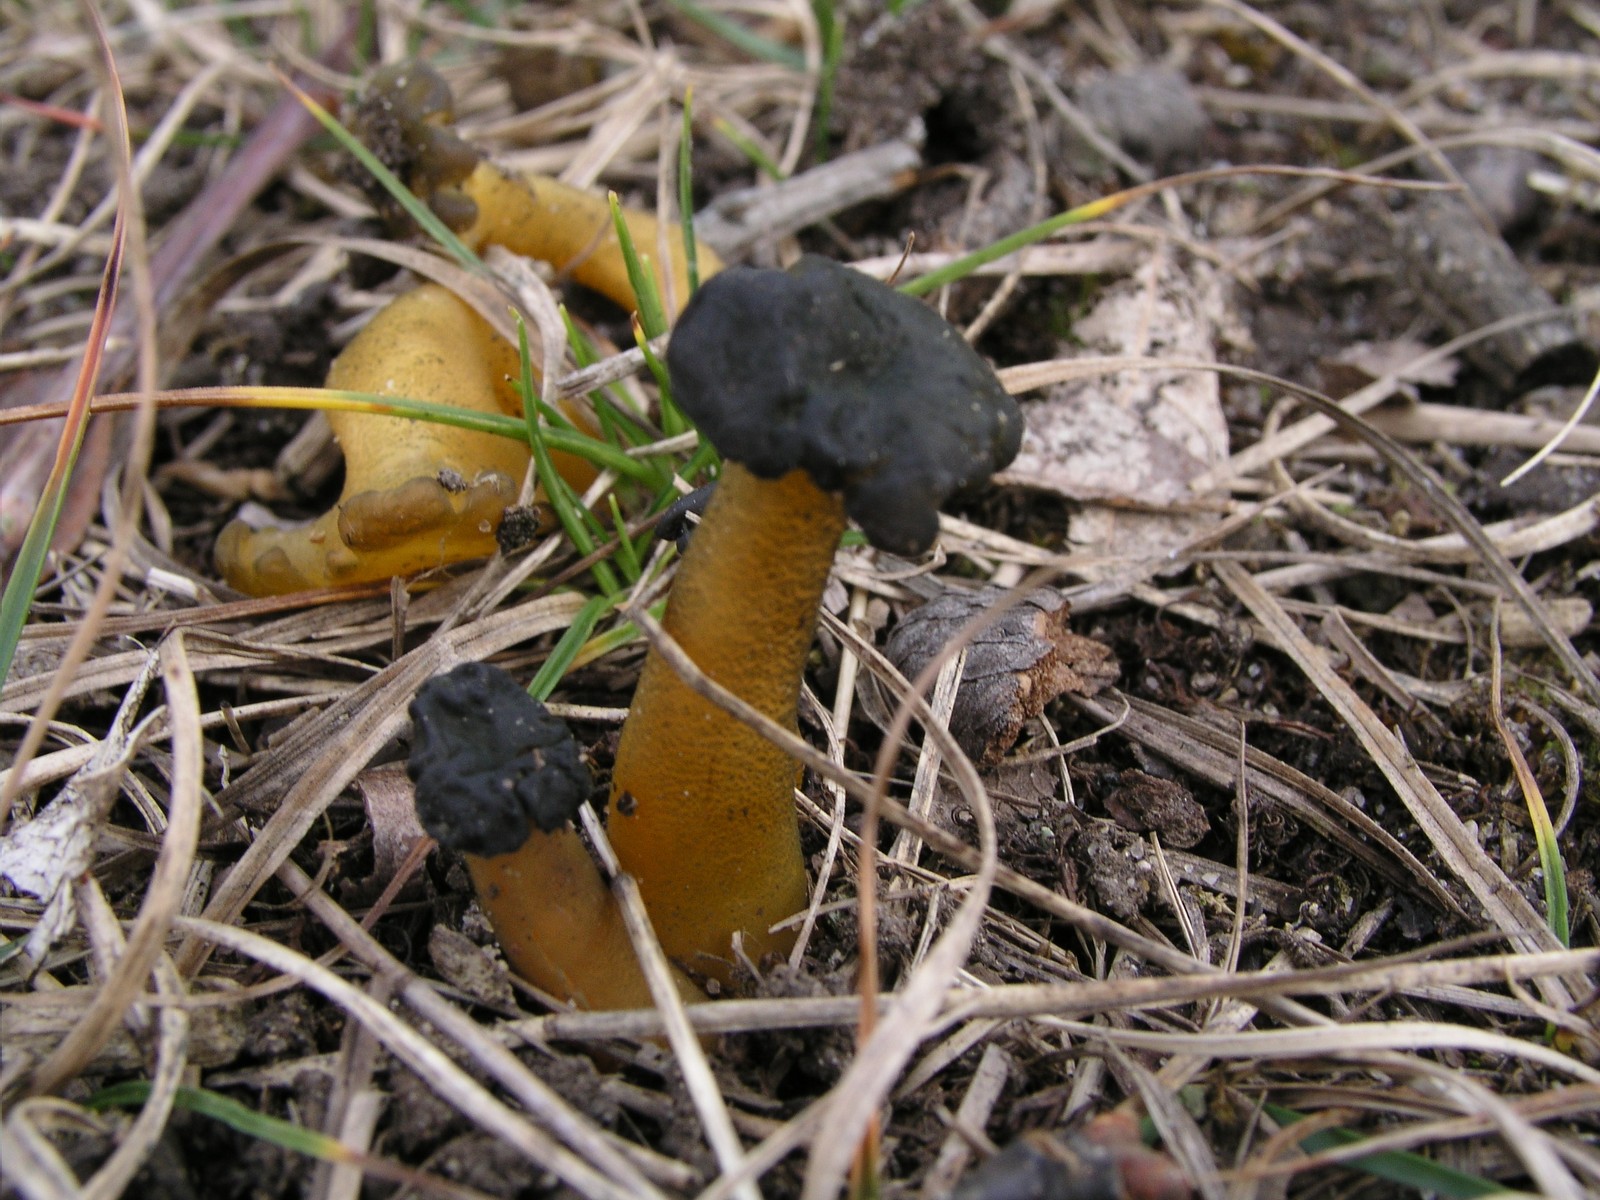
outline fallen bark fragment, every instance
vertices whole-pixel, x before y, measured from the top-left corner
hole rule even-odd
[[[1457,196],[1431,195],[1396,221],[1394,242],[1414,293],[1451,338],[1507,318],[1547,311],[1548,317],[1492,335],[1465,350],[1476,366],[1515,394],[1547,383],[1576,384],[1586,382],[1596,368],[1595,350],[1583,342],[1573,322],[1527,272],[1503,240],[1486,230]]]

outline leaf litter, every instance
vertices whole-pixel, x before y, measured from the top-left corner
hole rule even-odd
[[[815,15],[833,8],[707,6],[796,49],[817,75],[760,60],[676,11],[577,6],[474,26],[432,9],[378,14],[377,45],[423,40],[462,96],[463,129],[505,159],[588,185],[601,179],[653,208],[685,83],[694,85],[696,198],[737,216],[769,192],[782,228],[739,244],[758,262],[799,247],[893,268],[912,231],[908,272],[929,269],[1042,215],[1191,160],[1344,165],[1409,152],[1418,170],[1485,190],[1451,231],[1517,264],[1517,286],[1554,298],[1527,321],[1538,337],[1483,331],[1500,298],[1421,305],[1400,233],[1424,200],[1288,180],[1218,181],[1167,193],[985,269],[940,298],[1018,385],[1064,379],[1025,397],[1031,433],[1011,487],[968,502],[945,520],[941,553],[923,564],[848,550],[838,561],[839,613],[819,641],[801,802],[813,871],[827,864],[804,954],[759,984],[686,1013],[706,1051],[692,1094],[653,1015],[555,1012],[494,967],[460,864],[418,864],[391,763],[403,748],[405,705],[425,677],[458,662],[491,658],[530,678],[577,615],[582,597],[504,586],[500,562],[410,593],[242,603],[218,589],[209,546],[237,500],[277,463],[274,505],[327,506],[326,470],[303,472],[297,421],[252,409],[173,409],[132,536],[118,535],[118,506],[89,459],[75,544],[60,543],[0,695],[0,727],[11,750],[50,691],[52,652],[82,617],[115,537],[125,538],[118,588],[91,657],[61,687],[62,707],[39,754],[4,772],[0,1099],[8,1185],[23,1195],[351,1195],[359,1176],[183,1111],[182,1073],[376,1162],[372,1194],[836,1195],[869,1119],[877,1119],[883,1194],[993,1198],[1024,1172],[1082,1157],[1089,1116],[1143,1116],[1200,1195],[1352,1194],[1397,1184],[1444,1195],[1490,1184],[1575,1197],[1597,1188],[1596,861],[1600,858],[1584,771],[1599,732],[1590,625],[1593,496],[1512,501],[1485,447],[1533,453],[1577,406],[1586,377],[1521,378],[1560,328],[1560,364],[1593,360],[1592,228],[1566,197],[1598,180],[1591,76],[1578,69],[1600,34],[1583,8],[1519,5],[1397,29],[1379,4],[1268,16],[1241,3],[1068,13],[1034,3],[986,14],[951,0],[865,17],[844,6],[834,148],[892,146],[880,165],[836,176],[837,205],[795,209],[744,151],[759,146],[782,173],[804,171],[815,151],[815,77],[833,69]],[[345,252],[361,206],[265,68],[267,46],[338,47],[338,6],[108,13],[135,127],[158,131],[137,167],[145,178],[162,306],[196,284],[199,258],[291,236],[320,245],[242,271],[164,348],[163,369],[181,383],[307,382],[397,283]],[[859,1003],[850,993],[860,965],[857,800],[902,698],[904,679],[877,653],[919,603],[1050,583],[1084,638],[1120,664],[1116,686],[1022,711],[1018,743],[973,775],[939,721],[896,756],[877,864],[878,947],[887,1033],[851,1050]],[[52,367],[77,354],[114,204],[104,143],[49,114],[92,110],[93,44],[56,8],[19,20],[0,49],[0,135],[16,168],[1,203],[4,404],[51,397]],[[553,697],[604,769],[638,659],[621,640],[572,669]],[[1293,407],[1293,389],[1229,373],[1235,364],[1335,395],[1412,449],[1402,472],[1372,439],[1330,436]],[[573,92],[512,99],[498,46],[589,64]],[[49,432],[8,439],[4,500],[23,504]],[[1594,468],[1592,427],[1580,423],[1534,477],[1581,479]],[[417,1080],[454,1106],[399,1138],[395,1101]],[[123,1080],[150,1080],[141,1116],[75,1105]],[[1551,838],[1563,868],[1572,951],[1547,922]],[[568,569],[576,556],[559,539],[530,555],[532,579]],[[1522,158],[1445,158],[1433,144],[1512,145]],[[108,350],[108,385],[121,388],[132,355],[131,324]],[[138,682],[166,654],[167,706],[139,698]],[[622,345],[615,315],[569,295],[578,314]],[[652,387],[625,358],[605,369],[636,400]],[[934,708],[959,713],[966,691],[951,670]],[[985,795],[994,817],[992,858],[977,850]],[[1442,512],[1417,470],[1467,502]],[[1516,191],[1529,160],[1562,174]],[[174,627],[197,700],[182,700]]]

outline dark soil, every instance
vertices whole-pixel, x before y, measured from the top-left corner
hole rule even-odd
[[[1010,758],[985,769],[1003,864],[1036,884],[1210,963],[1310,968],[1401,954],[1432,958],[1507,948],[1345,721],[1283,652],[1250,635],[1251,615],[1202,560],[1157,581],[1169,599],[1211,611],[1211,626],[1124,594],[1073,619],[1120,662],[1119,693],[1223,731],[1352,805],[1418,858],[1454,906],[1360,832],[1350,844],[1271,798],[1249,797],[1247,869],[1254,888],[1233,945],[1235,898],[1214,879],[1238,865],[1238,795],[1167,746],[1115,731],[1066,758],[1071,797],[1036,720]],[[971,249],[1130,183],[1034,91],[1024,107],[1005,64],[975,47],[954,5],[928,0],[897,16],[850,12],[824,148],[832,156],[914,132],[929,167],[914,186],[802,234],[801,246],[837,256]],[[1351,167],[1404,145],[1378,115],[1359,121],[1316,115],[1356,99],[1308,60],[1243,22],[1184,6],[986,6],[990,27],[1105,123],[1100,133],[1152,173],[1220,163]],[[1337,359],[1352,345],[1451,339],[1399,265],[1395,238],[1419,197],[1398,191],[1333,189],[1262,229],[1256,220],[1307,187],[1305,180],[1258,177],[1200,183],[1104,218],[1153,228],[1180,211],[1189,237],[1225,258],[1250,244],[1249,271],[1230,298],[1253,347],[1239,362],[1339,397],[1366,383]],[[1340,606],[1366,650],[1410,700],[1343,655],[1340,674],[1405,747],[1519,893],[1543,913],[1545,889],[1529,810],[1490,708],[1482,592],[1371,570],[1288,592],[1307,635],[1330,646],[1321,616]],[[1166,1059],[1152,1051],[1101,1059],[1095,1045],[1039,1022],[997,1022],[884,1115],[884,1196],[919,1196],[989,1044],[1004,1048],[1010,1070],[975,1132],[1002,1146],[1027,1130],[1060,1130],[1131,1095]],[[1525,5],[1535,18],[1529,42],[1479,4],[1352,3],[1273,6],[1274,17],[1389,99],[1471,55],[1521,49],[1594,55],[1597,37],[1561,5]],[[169,385],[316,385],[348,332],[356,292],[394,287],[385,270],[360,264],[270,305],[305,260],[296,256],[256,272],[209,315],[163,382]],[[251,471],[270,472],[304,422],[296,412],[174,410],[163,417],[152,469],[166,530],[151,558],[216,589],[210,549]],[[261,667],[201,673],[201,710],[349,689],[428,637],[431,624],[392,635],[387,597],[354,608],[212,623],[219,645],[261,647]],[[717,1169],[675,1064],[650,1043],[519,1047],[537,1075],[597,1124],[715,1179]],[[321,1131],[353,1031],[339,1008],[298,988],[250,1002],[247,1045],[193,1079],[263,1114]],[[1181,1094],[1213,1166],[1226,1168],[1264,1141],[1259,1099],[1322,1112],[1350,1103],[1336,1123],[1370,1134],[1394,1127],[1376,1070],[1319,1061],[1218,1061]],[[388,1096],[368,1153],[487,1196],[528,1197],[571,1194],[438,1098],[428,1081],[381,1053],[367,1083]],[[314,1195],[315,1160],[197,1114],[179,1111],[125,1195],[227,1199]],[[728,1035],[709,1049],[750,1144],[829,1090],[856,1052],[851,1026]],[[1600,278],[1596,217],[1576,202],[1532,195],[1511,159],[1473,164],[1483,206],[1504,217],[1504,240],[1530,278],[1559,303],[1591,293]],[[1161,973],[1014,895],[999,893],[967,968],[983,984],[1073,981]],[[1545,649],[1526,642],[1505,651],[1509,728],[1553,814],[1570,785],[1564,739],[1584,770],[1595,762],[1595,710],[1553,696],[1574,687]],[[1558,513],[1592,500],[1600,474],[1595,458],[1571,455],[1507,489],[1497,481],[1529,451],[1449,442],[1413,447],[1481,522]],[[1489,73],[1434,94],[1430,134],[1501,121],[1600,132],[1595,82]],[[1024,277],[978,345],[1000,368],[1069,354],[1073,325],[1109,281],[1090,277]],[[763,998],[849,995],[859,962],[853,852],[846,851],[801,967],[766,963],[736,991]],[[430,979],[429,934],[439,924],[493,946],[460,861],[439,853],[373,926],[384,947]],[[293,858],[358,917],[379,898],[368,813],[352,793],[332,807]],[[1509,1006],[1477,1010],[1442,992],[1308,998],[1310,1008],[1339,1020],[1454,1021],[1542,1044],[1553,1027]],[[960,897],[884,867],[878,948],[885,987],[903,982]],[[1454,528],[1403,480],[1352,447],[1341,515],[1377,532],[1419,539]],[[62,178],[72,134],[13,120],[0,126],[0,217],[31,215]],[[1523,390],[1464,358],[1453,384],[1406,384],[1413,398],[1496,412],[1570,412],[1582,380]],[[1067,554],[1068,498],[1011,490],[959,501],[961,515],[1039,550]],[[1600,936],[1600,829],[1586,788],[1562,837],[1574,948]],[[303,194],[278,188],[222,244],[227,255],[291,231],[385,236],[378,224],[331,217]],[[1277,509],[1213,546],[1265,571],[1283,556],[1341,555],[1345,541]],[[1544,599],[1600,601],[1594,532],[1517,560]],[[314,957],[338,950],[337,940],[275,883],[257,895],[241,922]],[[206,788],[220,794],[288,719],[280,714],[208,730]],[[1435,1056],[1505,1099],[1532,1103],[1557,1089],[1543,1067],[1449,1050]],[[283,788],[208,817],[200,858],[220,876],[275,808]],[[214,162],[203,147],[164,158],[146,192],[153,232],[194,196]],[[639,656],[624,650],[570,675],[553,699],[572,704],[625,705]],[[83,302],[0,291],[0,355],[55,343],[30,331]],[[1222,402],[1235,451],[1259,440],[1279,400],[1253,382],[1223,379]],[[339,493],[337,471],[284,478],[268,506],[288,520],[321,513]],[[648,5],[650,31],[695,63],[742,61],[726,44]],[[1537,1188],[1496,1136],[1473,1134],[1457,1166],[1511,1188]],[[753,171],[720,140],[703,154],[696,199],[752,182]],[[1289,1195],[1388,1194],[1365,1177],[1328,1167],[1291,1177]],[[870,772],[884,729],[865,694],[846,736],[845,766]],[[136,914],[151,844],[104,881],[118,915]],[[1152,1014],[1103,1013],[1114,1028],[1196,1028],[1210,1011],[1196,1003]],[[1106,723],[1069,696],[1043,714],[1060,743],[1094,734]],[[1600,1128],[1596,1105],[1539,1118],[1549,1138],[1591,1145]],[[1473,604],[1475,639],[1410,637],[1418,603],[1439,621]],[[118,697],[106,690],[72,696],[60,718],[102,732]],[[974,813],[948,782],[935,797],[932,820],[972,842]],[[58,1147],[85,1179],[110,1153],[111,1138],[79,1132]],[[40,101],[64,94],[65,79],[11,66],[0,87]],[[42,592],[35,630],[78,613],[85,591],[64,585]],[[1592,997],[1569,1013],[1565,1045],[1579,1062],[1594,1058]],[[73,189],[59,219],[81,220],[110,178],[97,160]],[[271,977],[245,960],[218,955],[207,986],[255,986]],[[971,321],[994,292],[992,279],[951,289],[949,320]],[[799,1195],[805,1158],[791,1155],[764,1179],[767,1197]],[[612,726],[579,724],[600,784],[610,766]],[[30,927],[38,910],[10,892],[0,897],[8,938]],[[632,343],[620,313],[579,300],[604,336]],[[156,643],[154,623],[106,639],[96,656]],[[811,684],[828,705],[838,648],[826,639]],[[170,96],[132,94],[133,125],[153,127]],[[71,1087],[73,1101],[139,1073],[89,1072]],[[549,652],[549,637],[504,656],[522,678]],[[159,794],[169,762],[161,748],[138,762],[141,780]],[[631,37],[627,17],[600,4],[566,6]],[[1406,1120],[1445,1113],[1405,1080]],[[81,960],[51,966],[56,984],[99,980]],[[807,861],[820,869],[828,831],[803,822]],[[119,619],[175,605],[125,593]],[[930,852],[920,864],[945,881],[971,872]],[[1489,578],[1474,566],[1418,564],[1472,584]],[[402,1195],[398,1181],[367,1176],[363,1196]],[[83,252],[56,271],[95,275],[101,261]],[[877,640],[911,605],[897,598],[883,607]],[[224,114],[200,108],[185,128],[216,129]],[[466,43],[437,47],[441,61],[489,51]],[[1329,464],[1306,457],[1286,464],[1303,481]],[[908,792],[916,756],[896,764],[896,795]],[[809,775],[804,790],[827,813],[833,798]],[[142,832],[144,820],[127,804],[112,823]],[[1573,642],[1594,663],[1595,638],[1585,622]],[[945,579],[981,573],[970,559],[952,559]],[[367,972],[346,956],[335,968],[365,987]],[[775,140],[784,115],[774,108],[756,121]],[[0,244],[0,269],[13,270],[26,252]],[[1042,153],[1047,186],[1033,187],[1031,153]],[[632,198],[653,205],[655,184],[634,181]],[[214,470],[204,478],[171,470],[194,459]],[[326,173],[330,155],[319,145],[305,159]],[[464,1000],[485,1023],[508,1014]],[[406,745],[394,740],[374,761],[398,760]],[[6,723],[7,762],[23,724]]]

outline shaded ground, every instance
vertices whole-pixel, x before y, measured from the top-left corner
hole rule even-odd
[[[878,951],[884,987],[951,992],[884,1076],[883,1194],[945,1196],[965,1168],[1029,1129],[1062,1133],[1117,1105],[1145,1114],[1204,1196],[1391,1194],[1394,1184],[1304,1155],[1286,1109],[1509,1188],[1573,1197],[1598,1188],[1594,957],[1559,958],[1536,827],[1547,811],[1564,864],[1570,946],[1594,948],[1600,839],[1585,781],[1600,723],[1591,622],[1598,439],[1587,425],[1521,483],[1501,483],[1577,405],[1594,367],[1596,28],[1577,5],[1292,5],[1263,17],[1241,7],[966,6],[928,0],[897,16],[850,10],[824,138],[805,122],[815,79],[753,58],[671,8],[570,5],[543,17],[434,10],[412,27],[382,15],[379,45],[419,44],[455,85],[463,135],[501,156],[654,206],[659,140],[676,138],[684,82],[695,85],[697,206],[756,182],[750,139],[789,173],[897,138],[920,146],[920,172],[740,257],[779,263],[800,248],[850,260],[963,252],[1144,179],[1212,165],[1356,168],[1425,139],[1457,139],[1446,163],[1420,154],[1378,169],[1403,182],[1465,179],[1468,196],[1266,175],[1207,178],[1130,203],[1059,238],[1060,254],[957,284],[938,300],[1022,395],[1035,433],[1062,412],[1083,445],[1034,447],[1029,481],[964,500],[928,570],[850,548],[826,604],[879,646],[923,599],[1044,569],[1073,605],[1072,630],[1109,647],[1121,669],[1114,688],[1069,687],[983,770],[1003,874],[957,970],[921,973],[983,869],[974,852],[880,842]],[[604,1156],[587,1184],[544,1146],[505,1134],[490,1094],[527,1113],[538,1079],[588,1125],[649,1151],[626,1160],[668,1194],[697,1194],[720,1174],[695,1100],[666,1050],[605,1015],[557,1017],[475,949],[493,940],[457,858],[408,861],[395,812],[409,683],[378,673],[398,659],[429,675],[428,654],[534,593],[484,606],[466,579],[394,606],[385,588],[328,603],[243,601],[216,581],[215,533],[250,498],[288,519],[316,515],[339,494],[339,458],[294,412],[181,407],[162,413],[140,530],[88,663],[76,668],[8,833],[59,794],[168,627],[182,624],[205,730],[199,846],[157,887],[156,853],[176,812],[172,734],[139,744],[99,832],[82,910],[33,975],[13,956],[0,966],[8,1151],[48,1143],[80,1178],[123,1169],[128,1196],[355,1195],[325,1163],[187,1108],[138,1130],[129,1104],[89,1120],[23,1098],[43,1074],[75,1106],[110,1085],[194,1067],[183,1082],[364,1150],[367,1194],[556,1195],[628,1185]],[[277,153],[286,168],[230,222],[206,268],[287,236],[309,243],[167,307],[163,385],[314,385],[358,324],[406,279],[336,239],[381,236],[332,144],[315,137]],[[62,14],[20,14],[0,59],[0,217],[25,219],[0,236],[0,350],[6,407],[62,398],[58,373],[84,336],[107,225],[68,245],[115,178],[100,138],[78,160],[64,111],[88,109],[93,56]],[[835,795],[809,774],[801,830],[823,905],[797,968],[764,963],[740,1030],[707,1044],[720,1088],[768,1196],[800,1195],[817,1156],[805,1151],[855,1057],[857,805],[834,830]],[[155,238],[262,146],[238,141],[279,96],[269,46],[327,47],[340,13],[150,28],[140,14],[111,13],[133,128],[147,140],[210,54],[233,55],[151,166],[143,202]],[[9,762],[104,571],[115,495],[86,451],[73,543],[47,574],[0,702]],[[803,732],[821,746],[833,712],[840,765],[868,773],[899,695],[870,665],[839,705],[844,643],[831,626],[819,638]],[[635,640],[568,674],[558,691],[602,780],[641,655]],[[1395,401],[1367,414],[1422,466],[1396,466],[1372,439],[1286,439],[1270,462],[1238,457],[1304,419],[1290,386]],[[313,975],[311,959],[424,1030],[484,1092],[451,1102],[441,1074],[403,1065],[410,1043]],[[916,788],[920,733],[898,759],[890,794],[974,848],[980,802],[950,776]],[[1122,365],[1121,385],[1024,373],[1086,355],[1222,361],[1286,381]],[[134,1029],[55,1076],[52,1053],[98,994],[119,994]],[[166,974],[116,972],[115,924],[162,907]],[[0,517],[16,512],[57,434],[6,429]],[[173,911],[243,927],[296,952],[292,967],[166,929]],[[525,681],[549,655],[576,605],[493,657]],[[132,1001],[153,987],[198,997],[186,1043]],[[737,21],[786,47],[820,44],[803,7]],[[602,339],[631,344],[625,313],[574,293],[571,307]],[[1425,364],[1426,351],[1540,303],[1551,311]],[[5,937],[26,938],[44,903],[16,888],[0,894]],[[437,981],[466,1028],[401,996],[413,974]],[[7,1165],[19,1195],[62,1195],[37,1170]],[[579,556],[556,543],[534,577],[556,579]],[[110,462],[125,462],[128,428],[103,419]],[[1436,1173],[1412,1185],[1451,1195],[1475,1185]],[[535,62],[499,54],[496,40],[541,48]],[[102,389],[131,385],[126,349]],[[1295,972],[1291,1001],[1261,974]]]

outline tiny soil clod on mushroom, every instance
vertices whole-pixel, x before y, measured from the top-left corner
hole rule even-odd
[[[952,327],[923,304],[840,264],[807,256],[788,272],[735,268],[703,286],[673,332],[667,360],[676,401],[727,460],[718,486],[677,574],[663,625],[706,675],[786,727],[796,729],[800,684],[822,593],[847,516],[856,520],[875,544],[898,553],[921,553],[937,535],[937,508],[955,492],[980,485],[1015,455],[1023,431],[1019,412],[988,366]],[[663,946],[680,967],[728,982],[736,934],[752,959],[791,947],[794,934],[769,930],[804,907],[807,889],[793,799],[798,766],[785,752],[689,688],[662,657],[648,654],[618,750],[610,804],[609,833],[624,868],[636,876]]]

